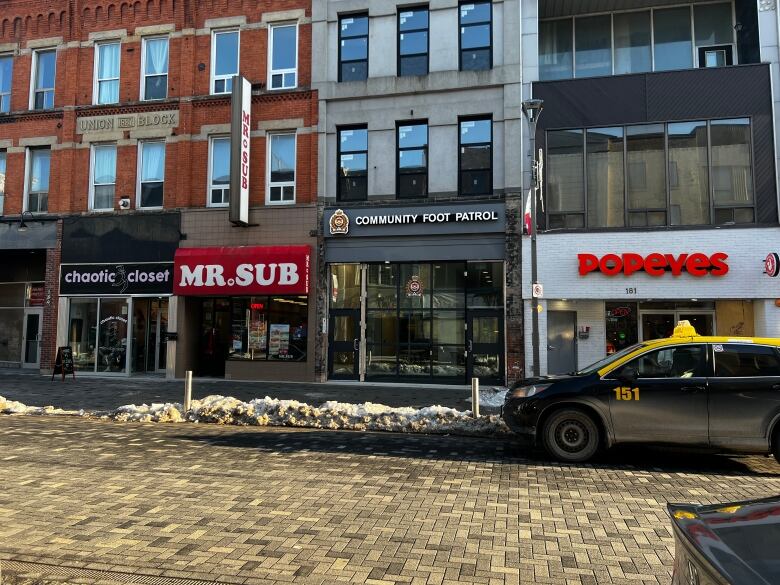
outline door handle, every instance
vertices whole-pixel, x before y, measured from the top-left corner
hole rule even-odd
[[[353,347],[354,351],[359,351],[360,345],[359,339],[354,339],[353,343]]]
[[[706,389],[704,386],[683,386],[682,388],[681,386],[681,391],[687,393],[697,393]]]
[[[467,352],[472,352],[473,348],[473,344],[472,340],[468,340],[467,343]]]
[[[555,350],[555,347],[551,345],[548,345],[547,347],[548,351]]]

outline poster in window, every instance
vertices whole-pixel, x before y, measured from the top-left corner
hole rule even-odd
[[[283,359],[287,358],[289,354],[290,326],[289,324],[270,324],[269,356],[271,356]]]
[[[265,351],[266,347],[266,324],[264,315],[259,315],[257,318],[250,320],[249,335],[248,341],[250,350]]]

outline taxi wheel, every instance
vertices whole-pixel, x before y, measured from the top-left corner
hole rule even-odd
[[[592,458],[599,451],[600,441],[600,432],[598,427],[591,417],[579,410],[560,410],[552,414],[545,423],[543,431],[543,446],[549,455],[561,461],[570,462],[584,462]]]

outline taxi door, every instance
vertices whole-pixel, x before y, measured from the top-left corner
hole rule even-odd
[[[708,365],[706,344],[683,344],[665,346],[645,352],[606,376],[615,385],[609,391],[610,410],[616,442],[627,442],[670,443],[688,445],[708,445],[707,381]]]

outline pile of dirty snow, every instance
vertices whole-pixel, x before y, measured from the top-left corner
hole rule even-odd
[[[479,403],[480,407],[493,408],[499,408],[503,405],[507,390],[506,388],[480,388],[479,395]],[[470,397],[465,400],[470,403],[472,400]]]
[[[354,404],[329,401],[317,407],[293,400],[281,400],[267,397],[246,402],[230,397],[213,395],[200,400],[193,400],[189,411],[183,412],[182,404],[174,403],[144,405],[127,405],[105,414],[101,417],[119,421],[160,422],[188,422],[262,426],[282,426],[350,430],[426,433],[450,433],[472,435],[491,435],[509,433],[508,429],[498,416],[482,416],[475,420],[471,413],[440,406],[432,406],[423,408],[395,407],[371,403]]]
[[[28,406],[20,402],[9,400],[0,395],[0,414],[21,414],[36,415],[59,414],[73,414],[73,411],[68,411],[50,406],[38,407],[32,406]]]

